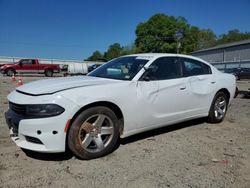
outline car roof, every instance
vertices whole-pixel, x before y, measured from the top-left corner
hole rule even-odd
[[[173,56],[188,58],[200,61],[206,64],[207,64],[211,65],[210,64],[202,59],[189,55],[181,54],[165,53],[138,53],[140,54],[135,54],[125,55],[128,56],[149,56],[153,58],[154,59],[161,57],[171,57]]]

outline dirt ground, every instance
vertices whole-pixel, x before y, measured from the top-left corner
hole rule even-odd
[[[217,124],[210,124],[206,123],[202,120],[191,121],[171,126],[145,133],[121,140],[120,146],[112,153],[108,156],[93,160],[87,161],[77,159],[69,153],[53,154],[26,153],[19,148],[10,140],[8,130],[3,116],[8,104],[5,96],[17,86],[9,78],[0,76],[0,187],[101,187],[133,187],[138,188],[143,187],[209,187],[213,188],[222,187],[241,187],[250,188],[250,100],[240,95],[234,100],[223,123]],[[244,81],[238,83],[240,89],[247,90],[250,86],[250,82]],[[25,77],[23,82],[45,78],[43,77]]]

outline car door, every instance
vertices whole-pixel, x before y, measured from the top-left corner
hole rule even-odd
[[[33,60],[29,59],[24,59],[19,62],[18,72],[25,73],[34,73],[34,72],[36,73],[37,71],[38,70],[34,69],[35,64],[34,64],[35,62]]]
[[[187,87],[186,78],[183,78],[181,74],[181,67],[178,61],[178,57],[161,57],[156,60],[150,65],[148,69],[141,78],[138,82],[137,89],[137,95],[139,110],[140,108],[143,113],[140,114],[140,119],[138,124],[138,128],[148,127],[153,126],[162,125],[182,119],[188,116],[190,109],[189,105],[190,101],[189,89]]]
[[[192,101],[191,105],[190,103],[190,108],[194,109],[193,114],[193,116],[196,116],[200,114],[204,114],[208,112],[209,108],[210,108],[211,102],[215,94],[215,89],[216,81],[212,73],[210,66],[204,63],[194,59],[188,58],[180,57],[179,61],[182,63],[183,76],[186,77],[187,83],[187,87],[190,88],[190,101]]]
[[[40,67],[38,61],[38,60],[33,59],[32,61],[32,65],[33,73],[39,73]]]

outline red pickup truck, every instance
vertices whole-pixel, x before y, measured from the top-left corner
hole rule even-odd
[[[57,73],[61,70],[60,69],[59,65],[53,64],[40,64],[38,60],[39,59],[21,59],[19,62],[11,64],[6,64],[2,66],[1,65],[0,72],[3,74],[7,74],[7,76],[12,76],[13,74],[20,73],[43,73],[48,77],[52,77],[53,75],[53,73]]]

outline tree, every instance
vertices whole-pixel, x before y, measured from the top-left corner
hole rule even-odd
[[[108,60],[110,60],[116,57],[119,57],[121,54],[123,49],[119,43],[115,43],[111,45],[110,45],[108,50],[106,50],[108,51],[104,53],[104,58]]]
[[[169,16],[162,14],[157,14],[153,16],[147,21],[139,24],[136,29],[136,37],[135,43],[137,48],[142,52],[154,52],[187,53],[205,48],[212,47],[216,42],[216,36],[211,29],[200,29],[194,26],[190,26],[185,18],[181,17],[177,17]]]
[[[201,31],[200,29],[198,40],[198,50],[211,47],[216,45],[216,36],[212,30],[210,29],[202,29]]]
[[[216,36],[212,30],[208,29],[199,29],[198,27],[193,26],[191,27],[190,27],[188,35],[187,33],[187,38],[185,39],[186,43],[186,51],[189,52],[195,51],[211,47],[215,45],[216,43]]]
[[[86,60],[91,61],[102,61],[104,58],[102,54],[102,53],[97,50],[98,51],[96,51]]]
[[[182,38],[186,38],[185,37],[188,31],[189,27],[186,20],[182,17],[180,17],[176,18],[172,16],[168,16],[164,14],[157,14],[153,16],[147,21],[139,24],[136,29],[136,37],[135,44],[139,51],[142,52],[169,52],[176,53],[177,51],[178,45],[180,41],[177,40],[183,40],[180,38],[178,39],[177,34],[180,33]],[[186,51],[184,46],[180,46],[181,51]]]
[[[238,41],[246,39],[250,39],[250,32],[243,33],[236,29],[228,31],[228,33],[217,37],[214,32],[210,29],[201,29],[195,26],[190,26],[187,21],[184,17],[178,17],[170,16],[163,14],[156,14],[144,22],[138,24],[135,31],[136,35],[135,43],[129,46],[122,47],[119,43],[115,43],[109,46],[108,50],[103,55],[98,51],[94,52],[88,59],[95,61],[104,57],[107,60],[109,60],[119,56],[124,55],[144,52],[145,53],[149,52],[160,53],[181,53],[186,54],[195,51],[207,48],[226,43]]]
[[[219,36],[217,41],[217,45],[233,42],[239,41],[241,40],[250,39],[250,32],[245,32],[243,33],[241,32],[237,29],[232,29],[234,30],[229,30],[227,34],[224,34]]]
[[[122,47],[121,55],[126,55],[138,53],[136,46],[133,44],[131,45]]]

